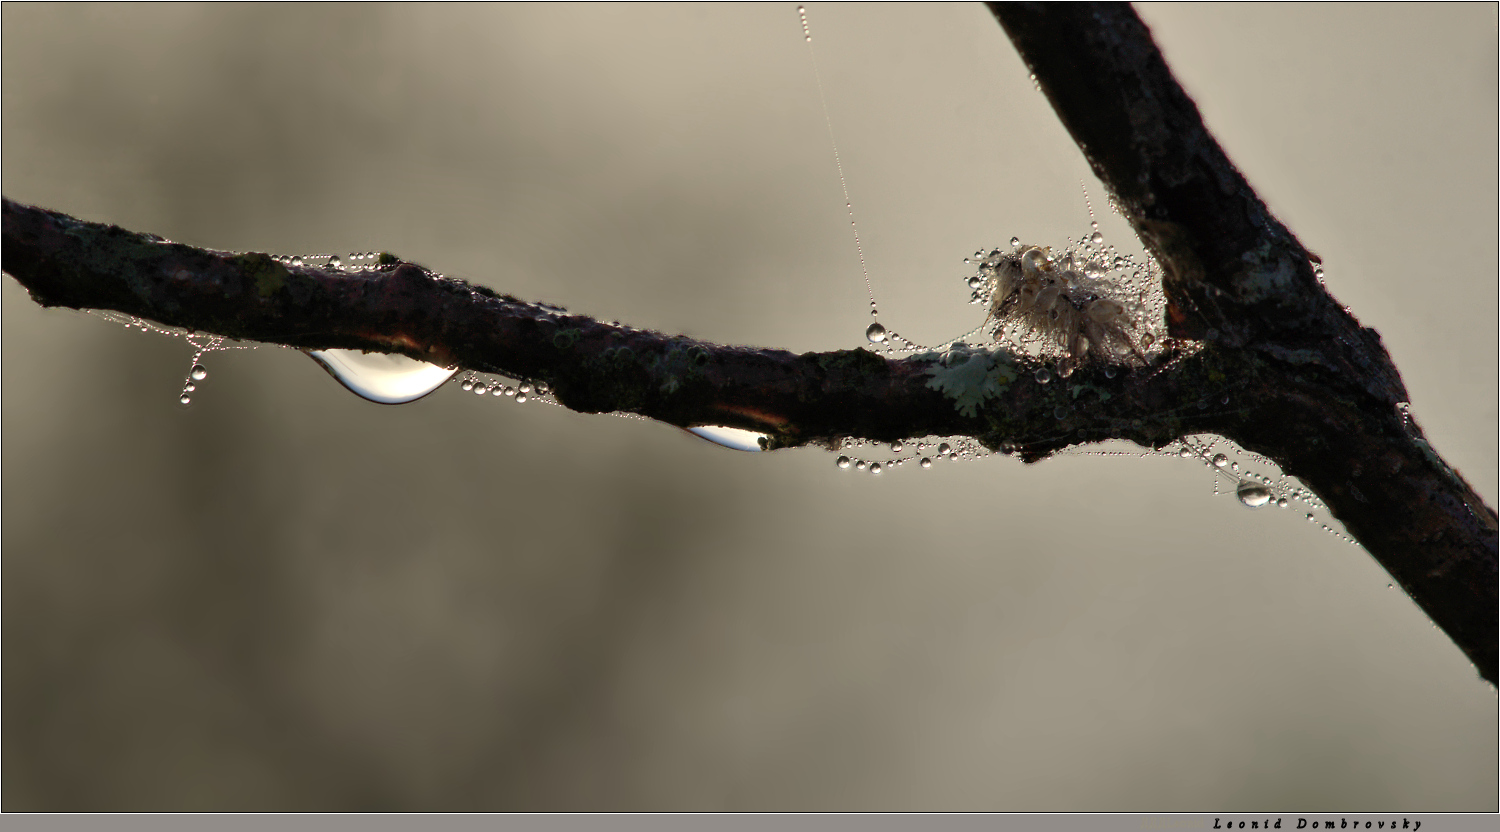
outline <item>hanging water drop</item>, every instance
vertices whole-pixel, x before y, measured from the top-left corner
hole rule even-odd
[[[189,405],[191,401],[191,397],[188,393],[183,393],[179,400],[181,405]]]
[[[1022,245],[1020,239],[1017,237],[1011,237],[1010,244],[1013,249],[1019,251]]]
[[[873,463],[869,466],[869,470],[871,474],[878,475],[883,471],[882,467],[880,463]]]
[[[474,381],[469,378],[465,378],[461,384],[461,389],[466,392],[471,391],[474,386]]]
[[[473,391],[478,395],[483,396],[488,392],[488,388],[482,383],[474,385]]]
[[[920,465],[923,469],[927,469],[931,467],[932,463],[931,458],[921,458]]]
[[[1034,376],[1037,382],[1041,384],[1047,384],[1051,379],[1051,373],[1047,368],[1043,367],[1037,370]]]
[[[1223,468],[1230,462],[1226,454],[1218,453],[1212,459],[1212,464],[1218,468]]]
[[[196,381],[201,381],[207,378],[207,370],[202,364],[194,364],[190,372],[191,378]]]
[[[190,382],[184,386],[184,391],[190,393],[196,391],[196,386]]]
[[[891,444],[891,450],[895,453],[899,453],[903,450],[904,446],[902,442],[896,441]]]
[[[306,353],[349,390],[370,401],[383,404],[399,404],[413,401],[429,394],[446,382],[457,372],[457,368],[444,368],[398,354],[368,353],[357,350],[329,349]]]
[[[866,462],[862,460],[856,462],[855,466],[856,470],[860,470],[862,471],[866,469]]]
[[[518,392],[515,396],[515,401],[518,403],[524,403],[528,400],[528,396],[523,392]]]
[[[1278,507],[1284,509],[1289,506],[1289,502],[1287,498],[1283,497],[1276,501]]]
[[[331,269],[342,269],[342,263],[340,259],[336,254],[330,257],[327,266]]]
[[[1243,504],[1251,508],[1258,508],[1264,506],[1271,501],[1271,492],[1262,485],[1251,481],[1242,481],[1237,488],[1236,495]]]
[[[837,467],[841,469],[848,469],[851,464],[850,458],[846,456],[840,456],[836,461]]]
[[[699,426],[686,429],[689,433],[724,447],[739,451],[754,452],[762,451],[768,436],[758,432],[737,428],[721,426]],[[525,400],[524,394],[517,394],[517,401]]]
[[[868,340],[872,343],[880,343],[886,340],[887,337],[885,328],[877,322],[870,325],[867,329],[865,334]]]
[[[1103,243],[1103,234],[1095,229],[1089,238],[1090,242],[1096,245]]]

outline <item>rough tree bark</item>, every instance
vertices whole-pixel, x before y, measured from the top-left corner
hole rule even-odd
[[[1496,679],[1497,514],[1432,449],[1406,410],[1404,385],[1378,338],[1328,295],[1313,270],[1314,257],[1274,218],[1207,132],[1195,106],[1172,76],[1143,23],[1127,5],[997,4],[991,8],[1116,203],[1163,268],[1169,331],[1176,342],[1151,368],[1118,374],[1087,364],[1064,385],[1037,383],[1028,357],[1001,351],[974,356],[1014,378],[967,414],[929,383],[939,361],[932,355],[893,361],[862,350],[802,354],[713,344],[598,321],[447,278],[389,255],[356,271],[288,265],[265,254],[207,251],[5,200],[3,265],[42,305],[113,310],[188,329],[295,347],[367,349],[549,383],[560,403],[580,412],[628,411],[677,425],[724,425],[762,431],[773,448],[836,443],[847,436],[885,441],[920,435],[965,435],[1031,462],[1078,442],[1118,438],[1158,447],[1189,433],[1221,434],[1305,481],[1352,534],[1494,683]]]

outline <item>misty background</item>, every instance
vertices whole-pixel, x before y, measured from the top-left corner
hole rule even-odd
[[[818,451],[729,452],[666,426],[444,390],[408,406],[375,406],[348,393],[303,355],[271,347],[210,355],[191,408],[176,402],[194,350],[181,341],[34,304],[9,276],[3,279],[3,792],[5,809],[1496,811],[1496,693],[1365,552],[1308,525],[1299,510],[1244,509],[1191,460],[1070,455],[1027,467],[1009,457],[860,476]],[[796,6],[8,5],[3,6],[3,178],[6,197],[207,247],[296,254],[387,250],[456,277],[637,327],[799,351],[856,347],[870,318]],[[1496,18],[1494,5],[1146,5],[1140,10],[1219,141],[1280,218],[1324,261],[1330,291],[1384,337],[1431,442],[1493,506],[1497,498]],[[971,329],[963,256],[1012,237],[1052,245],[1088,230],[1081,178],[1111,242],[1129,236],[998,26],[980,5],[809,6],[817,57],[883,323],[928,344]]]

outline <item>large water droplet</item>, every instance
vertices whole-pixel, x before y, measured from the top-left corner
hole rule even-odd
[[[764,434],[744,429],[721,426],[701,426],[685,429],[690,433],[721,446],[735,450],[751,452],[763,451],[762,442],[769,438]]]
[[[1257,508],[1267,505],[1272,499],[1271,492],[1264,486],[1258,483],[1250,481],[1242,481],[1237,488],[1236,493],[1240,501],[1245,505],[1252,508]]]
[[[880,343],[886,340],[886,330],[879,322],[870,324],[865,333],[868,340],[872,343]]]
[[[1096,230],[1089,237],[1090,242],[1097,245],[1103,242],[1103,237],[1102,233]]]
[[[882,467],[880,463],[873,463],[869,466],[869,470],[871,474],[878,475],[883,471]]]
[[[1229,464],[1229,460],[1226,454],[1218,453],[1212,459],[1212,463],[1215,467],[1222,468]]]
[[[399,404],[413,401],[431,393],[453,376],[457,368],[444,368],[398,354],[368,353],[356,350],[328,349],[307,352],[310,356],[349,390],[370,401],[385,404]]]
[[[837,468],[846,469],[850,467],[851,461],[849,457],[845,456],[840,456],[836,461]]]
[[[190,374],[191,378],[196,381],[201,381],[206,379],[208,373],[205,367],[200,364],[195,364],[191,369]]]

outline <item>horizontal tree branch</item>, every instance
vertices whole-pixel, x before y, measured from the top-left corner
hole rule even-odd
[[[581,412],[626,411],[680,426],[721,425],[764,432],[771,448],[934,435],[975,437],[987,447],[1033,461],[1077,442],[1119,438],[1158,448],[1189,433],[1219,433],[1300,477],[1494,683],[1496,674],[1496,515],[1431,448],[1405,409],[1405,388],[1379,341],[1324,291],[1301,244],[1273,218],[1204,128],[1193,103],[1175,82],[1145,28],[1128,7],[1019,5],[994,10],[1066,125],[1164,270],[1172,345],[1148,368],[1085,363],[1063,384],[1038,381],[1036,359],[1001,349],[889,359],[864,350],[805,353],[720,345],[603,322],[438,275],[389,255],[352,270],[285,263],[267,254],[205,250],[5,200],[3,265],[42,305],[113,310],[187,329],[308,349],[341,348],[401,353],[428,362],[546,382],[562,405]],[[942,382],[956,367],[976,371],[990,382],[981,395],[961,403]]]

